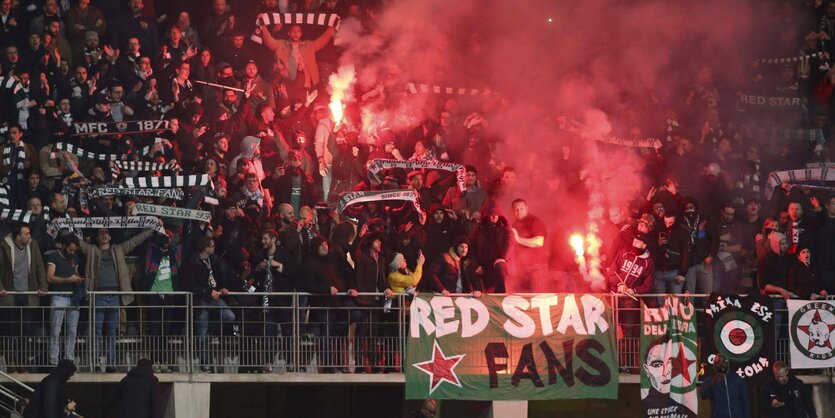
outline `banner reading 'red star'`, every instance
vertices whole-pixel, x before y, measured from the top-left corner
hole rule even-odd
[[[617,398],[617,384],[615,330],[609,298],[601,295],[546,294],[533,296],[485,296],[480,298],[419,295],[410,306],[410,322],[405,369],[407,399],[520,400],[546,399]]]
[[[641,395],[645,418],[696,418],[698,409],[697,378],[698,352],[697,348],[696,313],[692,301],[668,295],[662,307],[652,308],[642,303],[641,372]]]

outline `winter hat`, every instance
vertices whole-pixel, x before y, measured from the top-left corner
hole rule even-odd
[[[460,235],[454,239],[452,243],[452,247],[457,247],[462,244],[465,244],[470,245],[470,243],[468,239],[465,235]]]
[[[787,238],[785,234],[775,231],[768,235],[768,237],[771,250],[776,254],[780,256],[780,241]]]
[[[402,263],[405,259],[405,257],[400,253],[395,253],[393,258],[389,266],[392,271],[396,271],[399,270]]]

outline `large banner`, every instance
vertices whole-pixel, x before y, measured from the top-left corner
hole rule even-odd
[[[706,379],[713,374],[713,361],[716,355],[721,353],[729,359],[729,373],[736,373],[740,378],[761,381],[771,376],[771,367],[774,360],[774,334],[776,318],[771,299],[765,296],[752,296],[722,295],[712,294],[705,309],[707,321],[707,333],[706,344],[701,351],[702,365]]]
[[[831,331],[835,330],[835,301],[816,300],[788,300],[790,347],[790,364],[793,369],[824,368],[835,367],[835,334]]]
[[[673,296],[668,296],[663,306],[658,308],[649,308],[642,301],[641,370],[641,397],[646,418],[696,418],[698,407],[697,380],[698,366],[698,356],[695,309],[691,300],[686,301]]]
[[[604,295],[544,294],[530,297],[524,296],[443,297],[422,294],[415,298],[410,308],[410,324],[405,365],[406,399],[522,400],[551,399],[617,398],[618,377],[614,322],[609,299]]]

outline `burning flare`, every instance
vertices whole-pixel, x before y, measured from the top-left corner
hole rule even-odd
[[[334,121],[334,131],[338,130],[344,116],[344,101],[348,101],[350,98],[352,86],[356,80],[355,75],[355,68],[351,65],[340,67],[336,73],[330,75],[329,80],[329,84],[331,91],[331,99],[329,104],[329,108]]]
[[[573,249],[575,253],[575,257],[580,258],[584,256],[585,252],[584,244],[584,240],[582,236],[578,234],[575,234],[570,237],[569,244]]]

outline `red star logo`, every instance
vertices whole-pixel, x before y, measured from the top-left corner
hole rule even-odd
[[[431,395],[436,388],[444,381],[452,384],[461,387],[460,381],[453,370],[463,358],[466,354],[447,357],[443,352],[435,340],[432,359],[424,362],[412,364],[412,365],[430,376],[430,383],[429,394]]]
[[[687,385],[692,382],[690,374],[689,367],[696,360],[691,360],[686,357],[686,353],[687,351],[683,343],[679,342],[678,355],[670,359],[672,369],[671,372],[671,379],[681,374],[682,375]]]
[[[813,324],[816,325],[823,322],[819,310],[815,310],[814,316],[808,325],[799,325],[798,328],[799,329],[810,337],[807,349],[810,350],[815,346],[815,342],[811,338],[810,329]],[[823,323],[827,326],[830,333],[835,329],[835,324],[829,324]],[[828,348],[832,350],[831,339],[827,339],[825,345]]]

